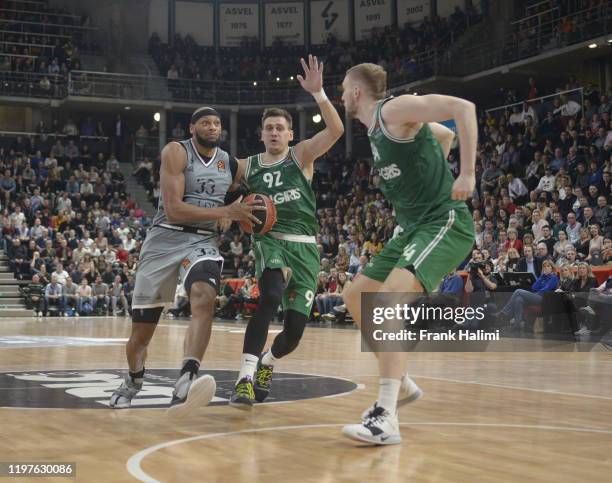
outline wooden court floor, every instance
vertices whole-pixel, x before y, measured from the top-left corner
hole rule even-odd
[[[120,411],[107,409],[104,403],[118,382],[125,364],[123,340],[129,335],[129,318],[42,319],[0,320],[0,462],[76,462],[76,477],[48,481],[120,482],[131,481],[196,482],[467,482],[612,482],[612,353],[605,351],[553,353],[415,353],[410,355],[412,375],[425,392],[422,399],[399,410],[404,444],[391,447],[364,447],[341,436],[341,425],[358,421],[361,411],[372,403],[377,393],[377,373],[373,355],[361,352],[359,334],[354,330],[308,328],[299,349],[277,366],[272,403],[259,405],[250,413],[240,412],[224,404],[235,378],[242,345],[244,325],[217,322],[202,369],[214,374],[219,384],[215,403],[180,421],[168,420],[160,406],[168,400],[173,378],[181,358],[185,321],[162,320],[149,350],[150,391],[142,397],[138,408]],[[48,479],[30,478],[37,483]]]

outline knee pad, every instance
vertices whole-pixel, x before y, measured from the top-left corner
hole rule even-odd
[[[202,260],[194,265],[189,271],[184,281],[185,290],[189,296],[194,282],[199,281],[204,282],[208,284],[218,291],[220,286],[221,272],[221,266],[220,262],[213,260]]]
[[[157,324],[161,316],[164,307],[155,307],[153,308],[134,308],[132,314],[132,322]]]
[[[284,289],[284,278],[281,269],[265,269],[259,281],[260,295],[260,303],[268,306],[276,308],[281,302]]]

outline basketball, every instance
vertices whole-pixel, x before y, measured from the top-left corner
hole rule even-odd
[[[266,207],[266,210],[253,211],[254,216],[258,218],[261,222],[261,224],[254,224],[247,220],[240,221],[241,228],[248,234],[264,234],[271,230],[275,223],[277,217],[276,208],[271,198],[265,195],[255,193],[247,196],[242,202],[259,201]]]

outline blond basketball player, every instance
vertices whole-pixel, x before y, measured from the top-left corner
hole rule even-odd
[[[474,241],[473,224],[465,201],[474,191],[477,130],[475,106],[466,100],[440,95],[386,97],[386,72],[381,66],[365,63],[349,69],[343,82],[343,102],[348,114],[367,126],[374,164],[380,174],[380,189],[395,209],[397,221],[403,231],[392,239],[343,294],[346,305],[357,324],[361,325],[361,292],[391,292],[411,294],[415,301],[419,293],[433,291],[445,275],[460,264],[472,248]],[[343,433],[349,438],[374,444],[398,444],[401,439],[396,411],[399,404],[418,397],[421,391],[406,375],[407,353],[379,352],[378,356],[380,377],[378,400],[362,416],[362,423],[344,426]],[[461,175],[454,181],[446,160],[452,139],[445,127],[436,123],[454,118],[458,131],[461,159]]]

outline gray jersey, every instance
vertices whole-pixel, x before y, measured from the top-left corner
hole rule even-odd
[[[183,198],[183,202],[206,208],[214,208],[224,205],[224,198],[233,180],[230,165],[230,159],[228,153],[218,148],[212,158],[208,159],[202,157],[198,152],[191,139],[178,142],[187,151],[187,164],[184,171],[185,181],[185,190]],[[163,200],[160,194],[158,211],[153,220],[153,226],[168,222],[163,206]],[[216,222],[211,221],[189,223],[188,225],[209,230],[214,230]]]
[[[138,309],[157,307],[173,302],[178,279],[185,281],[192,268],[202,261],[211,260],[222,264],[223,258],[219,252],[217,239],[214,221],[188,224],[192,226],[215,231],[212,235],[195,234],[177,231],[157,226],[168,222],[160,195],[158,211],[141,249],[133,297],[133,308]],[[184,172],[185,184],[184,202],[205,208],[212,208],[224,205],[224,198],[233,180],[231,164],[229,154],[218,148],[210,160],[201,157],[190,139],[179,142],[187,151],[187,165]],[[210,278],[212,285],[217,287],[218,280]]]

